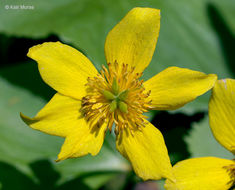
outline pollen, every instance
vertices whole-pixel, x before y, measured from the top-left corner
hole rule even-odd
[[[87,122],[89,122],[91,126],[99,127],[105,123],[107,124],[107,129],[111,132],[114,123],[115,125],[115,133],[118,133],[127,127],[131,129],[140,129],[145,126],[145,119],[147,118],[143,113],[148,111],[151,107],[151,101],[147,100],[147,98],[150,94],[150,91],[146,92],[143,84],[143,80],[140,80],[142,73],[135,72],[135,67],[131,67],[127,64],[120,65],[116,61],[112,64],[108,64],[108,69],[104,66],[100,73],[95,77],[87,79],[88,83],[86,84],[87,88],[87,95],[82,98],[82,106],[81,110],[86,118]]]

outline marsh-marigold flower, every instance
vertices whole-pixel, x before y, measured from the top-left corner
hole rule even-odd
[[[162,110],[172,110],[180,107],[212,88],[216,79],[216,75],[209,75],[199,72],[181,68],[171,67],[161,72],[157,75],[145,82],[141,79],[142,73],[150,62],[157,42],[160,26],[160,11],[156,9],[146,8],[134,8],[109,32],[105,44],[105,54],[108,67],[103,67],[102,71],[98,72],[89,60],[83,54],[71,47],[58,42],[50,42],[32,47],[29,51],[28,56],[37,61],[40,73],[44,81],[58,92],[42,110],[32,119],[22,115],[23,120],[32,128],[54,135],[60,136],[66,138],[58,157],[58,161],[68,158],[83,156],[87,154],[96,155],[100,150],[107,130],[111,130],[114,125],[116,136],[116,146],[120,153],[131,162],[134,170],[139,176],[145,180],[149,179],[172,178],[172,168],[164,141],[161,132],[150,123],[143,114],[151,109]]]
[[[168,190],[227,190],[235,185],[235,160],[231,160],[213,157],[203,157],[199,158],[188,159],[178,163],[172,168],[176,178],[175,182],[168,180],[166,181],[165,188]],[[228,150],[234,154],[235,154],[235,122],[234,118],[235,114],[235,80],[231,79],[226,79],[217,81],[212,91],[212,95],[209,104],[209,120],[211,129],[214,135],[218,142]]]

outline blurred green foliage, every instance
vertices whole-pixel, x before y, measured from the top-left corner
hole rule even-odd
[[[187,142],[189,151],[191,153],[191,157],[200,157],[213,156],[230,159],[233,159],[233,154],[226,149],[221,146],[215,139],[212,134],[210,130],[209,125],[208,117],[205,117],[203,120],[198,123],[194,124],[193,125],[193,129],[191,130],[189,135],[185,137],[185,141]]]
[[[0,0],[0,7],[0,152],[0,190],[59,189],[102,189],[106,190],[131,189],[140,181],[133,173],[128,162],[122,158],[116,150],[113,135],[109,134],[99,155],[95,157],[88,156],[64,161],[60,163],[54,162],[64,139],[47,135],[30,129],[19,119],[19,111],[31,116],[35,115],[52,96],[55,92],[42,82],[35,63],[26,57],[28,49],[32,46],[45,41],[62,41],[78,49],[90,58],[98,69],[105,63],[104,50],[104,42],[107,34],[131,8],[138,6],[151,7],[161,9],[161,30],[155,54],[151,63],[144,73],[144,78],[148,79],[169,66],[175,66],[184,67],[208,73],[215,73],[220,78],[235,77],[234,53],[235,45],[234,35],[235,27],[235,2],[231,0],[194,0],[190,1],[184,0],[175,1],[167,0],[147,0],[143,1],[135,0],[59,0],[53,1],[39,0]],[[204,156],[215,156],[231,158],[230,154],[225,151],[213,138],[208,125],[207,112],[208,100],[211,93],[207,93],[188,105],[174,112],[154,112],[150,114],[152,121],[163,133],[173,163],[189,157]],[[13,9],[5,6],[28,5],[35,7],[31,10]]]

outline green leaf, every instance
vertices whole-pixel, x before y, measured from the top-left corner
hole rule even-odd
[[[191,130],[189,135],[185,137],[185,141],[187,142],[189,151],[191,153],[191,157],[207,157],[211,156],[218,157],[222,158],[233,159],[233,155],[227,150],[220,145],[215,139],[210,129],[209,125],[208,116],[201,121],[201,122],[193,124],[193,129]]]
[[[213,73],[218,74],[219,78],[234,77],[235,69],[233,65],[234,61],[232,50],[234,49],[231,45],[235,26],[233,19],[235,15],[234,9],[235,5],[234,1],[228,0],[218,1],[201,0],[193,1],[181,0],[176,2],[169,0],[148,0],[144,1],[134,0],[130,1],[122,0],[78,0],[57,0],[56,2],[43,0],[39,1],[31,0],[2,0],[0,3],[1,10],[0,15],[0,31],[9,35],[22,36],[30,38],[40,38],[48,36],[50,34],[56,34],[61,40],[74,46],[84,52],[95,64],[99,68],[105,63],[104,50],[104,46],[105,38],[108,33],[130,9],[137,6],[152,7],[161,9],[161,28],[158,43],[155,54],[151,63],[145,72],[144,78],[147,79],[151,77],[169,66],[175,66],[184,67],[208,73]],[[207,104],[208,96],[203,96],[195,102],[197,103],[190,104],[186,107],[181,111],[203,110],[207,110]],[[34,6],[33,10],[20,9],[16,10],[11,8],[3,9],[7,5],[23,5]]]
[[[117,152],[117,151],[110,146],[110,141],[114,141],[113,136],[109,134],[100,153],[96,157],[88,156],[80,158],[67,160],[59,163],[54,163],[64,139],[58,137],[52,136],[33,130],[25,125],[18,115],[22,112],[29,116],[33,116],[47,103],[42,99],[21,88],[14,86],[2,78],[0,78],[0,85],[1,89],[0,94],[0,153],[0,161],[11,165],[28,176],[35,177],[35,173],[32,172],[31,166],[32,164],[41,160],[50,160],[53,168],[59,173],[60,179],[58,183],[62,183],[68,180],[85,174],[91,172],[95,172],[98,174],[93,176],[94,179],[97,175],[97,182],[93,185],[88,179],[84,180],[93,188],[101,185],[113,175],[107,175],[111,172],[121,172],[129,170],[129,165]],[[48,168],[45,168],[44,172],[46,173]],[[103,172],[100,174],[96,172]]]

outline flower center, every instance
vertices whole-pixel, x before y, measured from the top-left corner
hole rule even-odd
[[[150,91],[146,93],[143,84],[143,80],[139,80],[143,73],[136,73],[134,67],[130,67],[126,64],[119,65],[116,61],[112,64],[108,64],[108,69],[103,66],[103,70],[97,76],[92,78],[88,78],[87,89],[87,95],[82,98],[82,107],[81,109],[86,119],[90,124],[90,125],[99,127],[106,122],[109,130],[111,131],[114,122],[116,126],[115,129],[115,133],[118,133],[126,127],[128,127],[131,129],[144,127],[145,124],[144,119],[147,117],[142,114],[148,111],[151,107],[151,101],[147,101]]]

